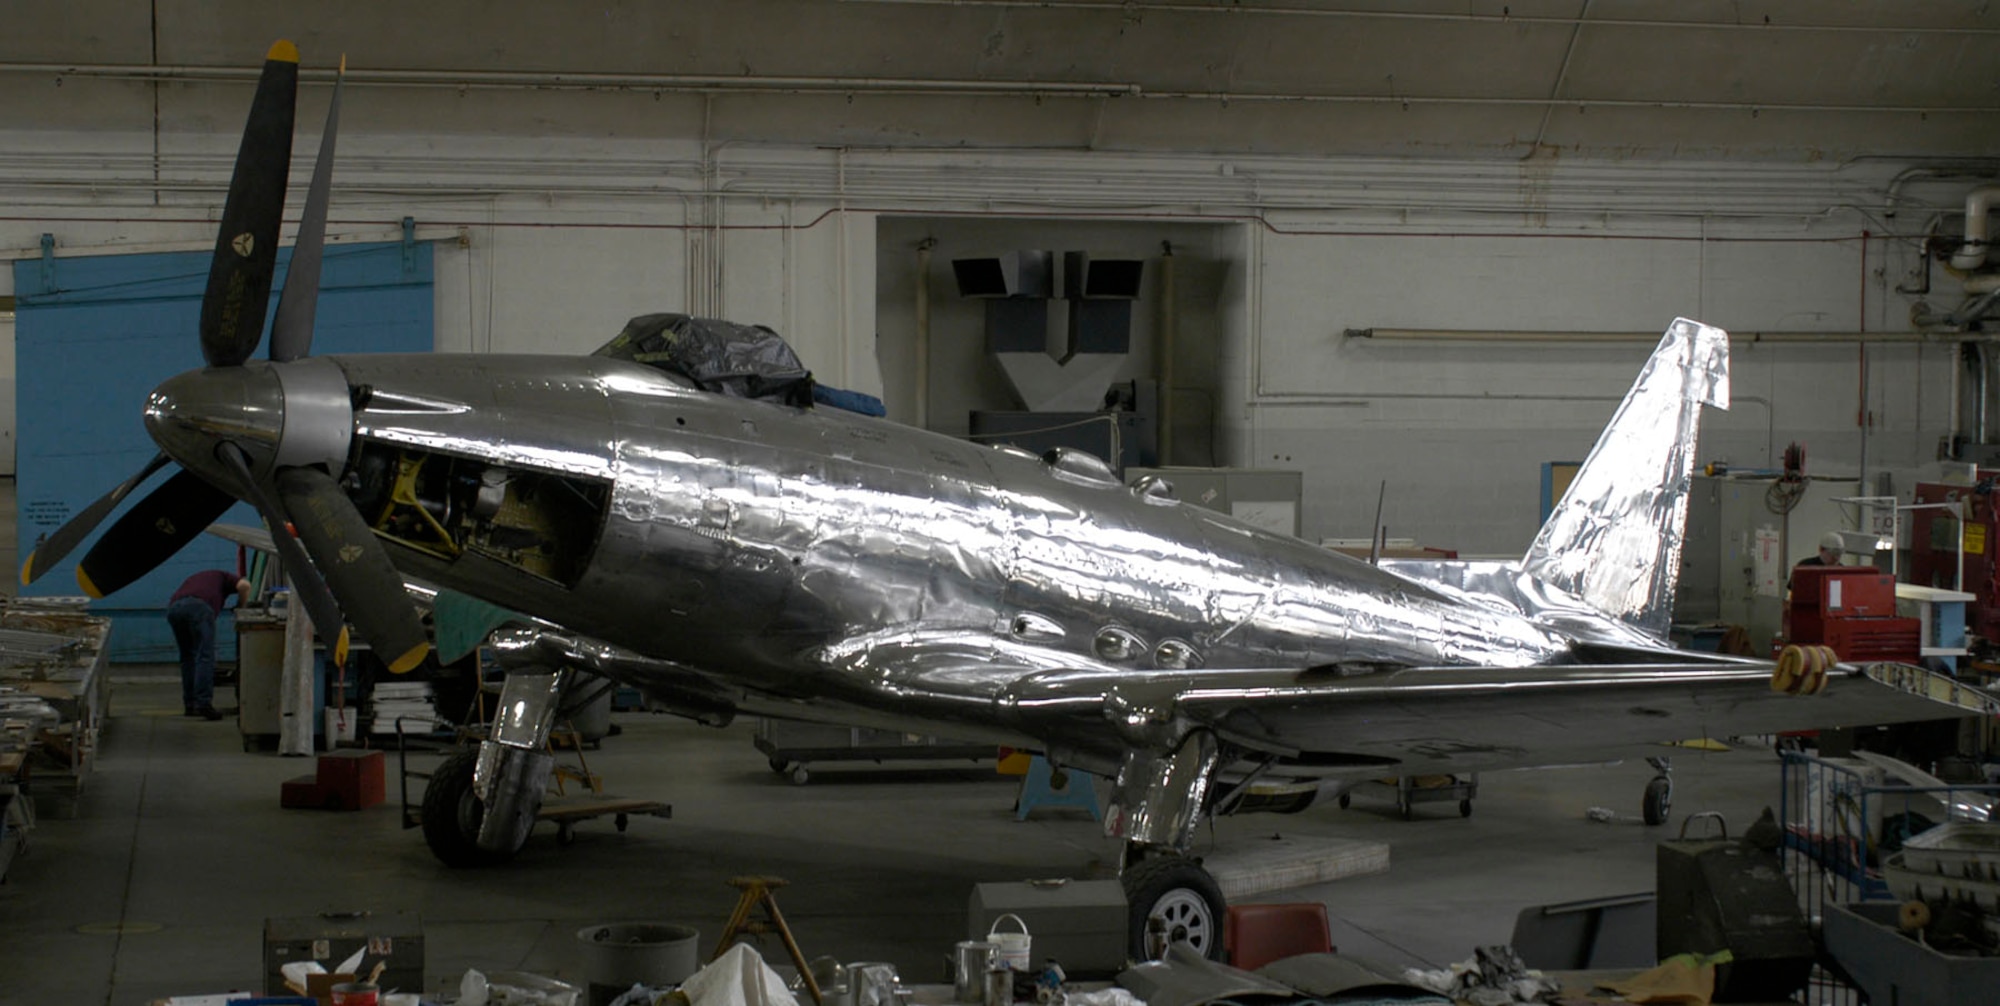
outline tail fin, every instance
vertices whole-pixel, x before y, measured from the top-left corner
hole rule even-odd
[[[1728,336],[1723,330],[1681,318],[1673,322],[1522,561],[1522,570],[1544,583],[1580,597],[1602,613],[1660,638],[1666,636],[1680,563],[1684,522],[1702,404],[1729,407]]]

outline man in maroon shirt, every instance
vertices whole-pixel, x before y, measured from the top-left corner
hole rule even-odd
[[[228,570],[207,570],[192,575],[183,582],[170,600],[167,616],[178,646],[183,688],[184,716],[200,716],[211,721],[222,719],[212,703],[215,665],[215,625],[230,593],[235,593],[239,607],[249,599],[250,583]]]

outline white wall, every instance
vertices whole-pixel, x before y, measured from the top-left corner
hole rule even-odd
[[[1013,407],[976,351],[976,306],[954,296],[949,258],[1029,246],[1156,259],[1161,239],[1175,242],[1182,318],[1177,402],[1185,422],[1214,410],[1213,430],[1183,431],[1178,459],[1304,470],[1307,536],[1366,534],[1378,481],[1388,478],[1390,531],[1473,553],[1519,552],[1534,530],[1539,462],[1581,458],[1648,351],[1644,344],[1402,343],[1348,339],[1346,328],[1658,331],[1679,314],[1742,331],[1903,331],[1913,298],[1897,294],[1930,209],[1959,205],[1963,187],[1925,178],[1902,188],[1903,212],[1892,222],[1880,212],[1896,163],[1841,166],[1549,164],[1182,158],[1060,152],[844,151],[641,141],[507,139],[344,135],[331,227],[338,240],[388,239],[405,215],[437,241],[438,349],[483,352],[580,352],[604,342],[633,314],[678,309],[768,324],[785,334],[824,382],[885,395],[894,418],[911,416],[916,240],[934,236],[932,427],[962,430],[965,409]],[[1867,468],[1906,476],[1928,461],[1949,423],[1947,346],[1870,346],[1865,429],[1857,345],[1739,344],[1734,355],[1736,410],[1709,418],[1701,456],[1748,468],[1772,464],[1789,440],[1807,444],[1811,472],[1854,475],[1866,440]],[[209,247],[226,159],[190,151],[170,165],[186,183],[160,191],[132,182],[76,187],[22,168],[131,146],[128,136],[0,132],[0,146],[47,156],[0,165],[0,250],[28,257],[42,231],[56,233],[60,255]],[[1151,372],[1158,269],[1152,264],[1135,313],[1134,374]],[[1930,300],[1949,309],[1959,296],[1940,270]]]

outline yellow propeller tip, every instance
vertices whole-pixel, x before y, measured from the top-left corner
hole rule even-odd
[[[344,666],[347,661],[350,641],[348,628],[344,624],[333,642],[334,659],[335,665]]]
[[[430,646],[428,642],[423,642],[412,648],[388,664],[389,670],[394,673],[400,674],[409,672],[418,666],[429,652]]]
[[[76,572],[76,578],[79,585],[86,595],[94,599],[102,599],[104,595],[92,581],[83,568],[79,566]]]
[[[267,60],[298,63],[300,59],[298,49],[292,41],[281,39],[273,44],[267,53]]]
[[[344,75],[347,59],[346,54],[344,53],[340,56],[339,68],[338,72]]]
[[[31,584],[33,579],[33,557],[31,554],[28,559],[22,565],[20,576],[20,581],[22,586],[26,586]]]

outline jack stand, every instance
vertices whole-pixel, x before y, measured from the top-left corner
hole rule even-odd
[[[782,917],[772,892],[788,883],[785,879],[771,876],[746,875],[730,878],[726,883],[743,891],[710,959],[718,959],[741,934],[759,935],[775,931],[779,935],[815,1004],[823,1005],[823,994],[801,950]],[[751,911],[761,905],[769,921],[749,919]]]

